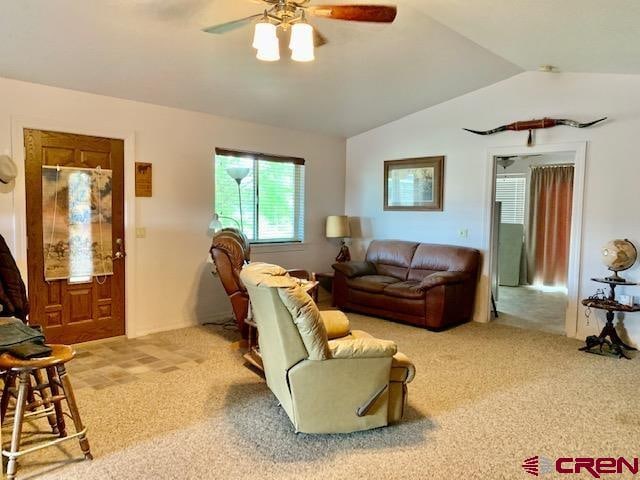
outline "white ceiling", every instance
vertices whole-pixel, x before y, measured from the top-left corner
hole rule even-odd
[[[519,72],[518,68],[415,10],[408,1],[399,0],[399,16],[394,24],[385,26],[314,19],[314,23],[331,42],[318,50],[316,62],[300,65],[285,59],[272,65],[258,61],[251,46],[252,31],[250,27],[221,36],[202,33],[200,28],[260,12],[262,5],[244,0],[0,0],[0,76],[205,112],[285,127],[351,136],[432,105],[501,80]]]
[[[0,76],[205,112],[264,123],[345,136],[351,136],[435,104],[510,77],[524,69],[534,69],[541,63],[558,65],[562,70],[640,73],[640,44],[638,36],[640,0],[395,0],[399,7],[398,19],[392,26],[313,20],[331,42],[317,51],[317,60],[310,64],[296,64],[286,59],[271,65],[256,60],[251,45],[251,27],[220,36],[201,33],[200,28],[259,12],[262,6],[249,0],[0,0]],[[394,0],[373,0],[365,3],[393,3]]]
[[[551,64],[566,72],[582,72],[640,74],[640,1],[635,0],[414,0],[413,4],[425,13],[477,43],[526,70],[536,70],[540,65]]]

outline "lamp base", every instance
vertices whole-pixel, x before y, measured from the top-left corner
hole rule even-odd
[[[335,257],[335,261],[340,263],[345,262],[351,261],[351,257],[349,249],[345,242],[343,240],[340,251],[336,258]]]

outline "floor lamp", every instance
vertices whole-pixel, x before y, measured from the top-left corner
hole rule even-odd
[[[244,178],[250,173],[250,169],[246,167],[231,167],[226,169],[227,174],[236,181],[238,190],[238,194],[240,214],[240,223],[241,229],[244,233],[243,218],[242,204],[241,193],[241,183]]]

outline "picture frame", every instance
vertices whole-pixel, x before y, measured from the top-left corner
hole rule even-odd
[[[432,156],[397,160],[384,161],[384,211],[443,211],[444,185],[444,170],[445,156]]]

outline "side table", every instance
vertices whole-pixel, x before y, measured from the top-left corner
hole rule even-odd
[[[578,350],[595,353],[592,349],[599,346],[599,353],[603,354],[603,346],[606,345],[621,358],[631,359],[624,351],[637,350],[623,342],[618,335],[613,322],[615,316],[615,312],[626,312],[628,313],[640,311],[640,305],[625,305],[616,301],[616,287],[621,286],[637,286],[636,283],[627,281],[619,277],[609,277],[605,278],[592,278],[591,280],[597,283],[609,285],[609,294],[606,299],[603,295],[591,297],[582,301],[583,306],[590,308],[605,310],[607,323],[599,335],[587,337],[585,346]]]

